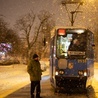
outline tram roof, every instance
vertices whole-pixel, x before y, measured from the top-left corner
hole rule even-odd
[[[52,29],[55,29],[63,28],[68,29],[88,29],[84,27],[80,27],[70,26],[57,26]]]
[[[54,35],[55,31],[56,30],[61,28],[64,29],[62,28],[67,29],[80,29],[89,30],[89,29],[85,27],[81,27],[69,26],[55,26],[51,31],[51,39],[55,34]]]

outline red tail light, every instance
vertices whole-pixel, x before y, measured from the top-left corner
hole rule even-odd
[[[58,35],[65,35],[66,34],[66,30],[64,29],[58,29]]]

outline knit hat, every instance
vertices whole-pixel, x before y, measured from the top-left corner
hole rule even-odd
[[[35,53],[33,56],[33,59],[38,57],[37,53],[36,55]]]

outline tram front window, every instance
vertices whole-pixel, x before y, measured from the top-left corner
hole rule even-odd
[[[77,34],[79,33],[66,33],[66,36],[62,35],[58,35],[57,38],[57,55],[58,57],[62,57],[67,58],[69,54],[71,56],[72,55],[76,55],[80,56],[81,55],[85,55],[86,47],[87,42],[86,35],[85,33]]]

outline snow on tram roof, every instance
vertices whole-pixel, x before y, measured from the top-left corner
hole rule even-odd
[[[80,30],[78,29],[85,31],[83,30],[87,30],[93,33],[94,35],[94,32],[93,32],[89,29],[85,27],[81,27],[77,26],[78,27],[74,26],[55,26],[51,31],[51,38],[55,35],[55,31],[59,29],[65,29],[69,30],[67,29],[72,30],[76,30],[74,29],[78,30]]]
[[[83,29],[81,30],[87,30],[87,28],[83,27],[76,27],[72,26],[68,27],[64,26],[55,26],[51,31],[51,39],[55,34],[55,30],[62,29],[71,29],[69,30],[74,29],[79,29],[77,30],[81,29],[79,30]]]
[[[85,27],[80,27],[76,26],[78,27],[72,26],[57,26],[52,29],[55,29],[63,28],[68,29],[88,29]]]

